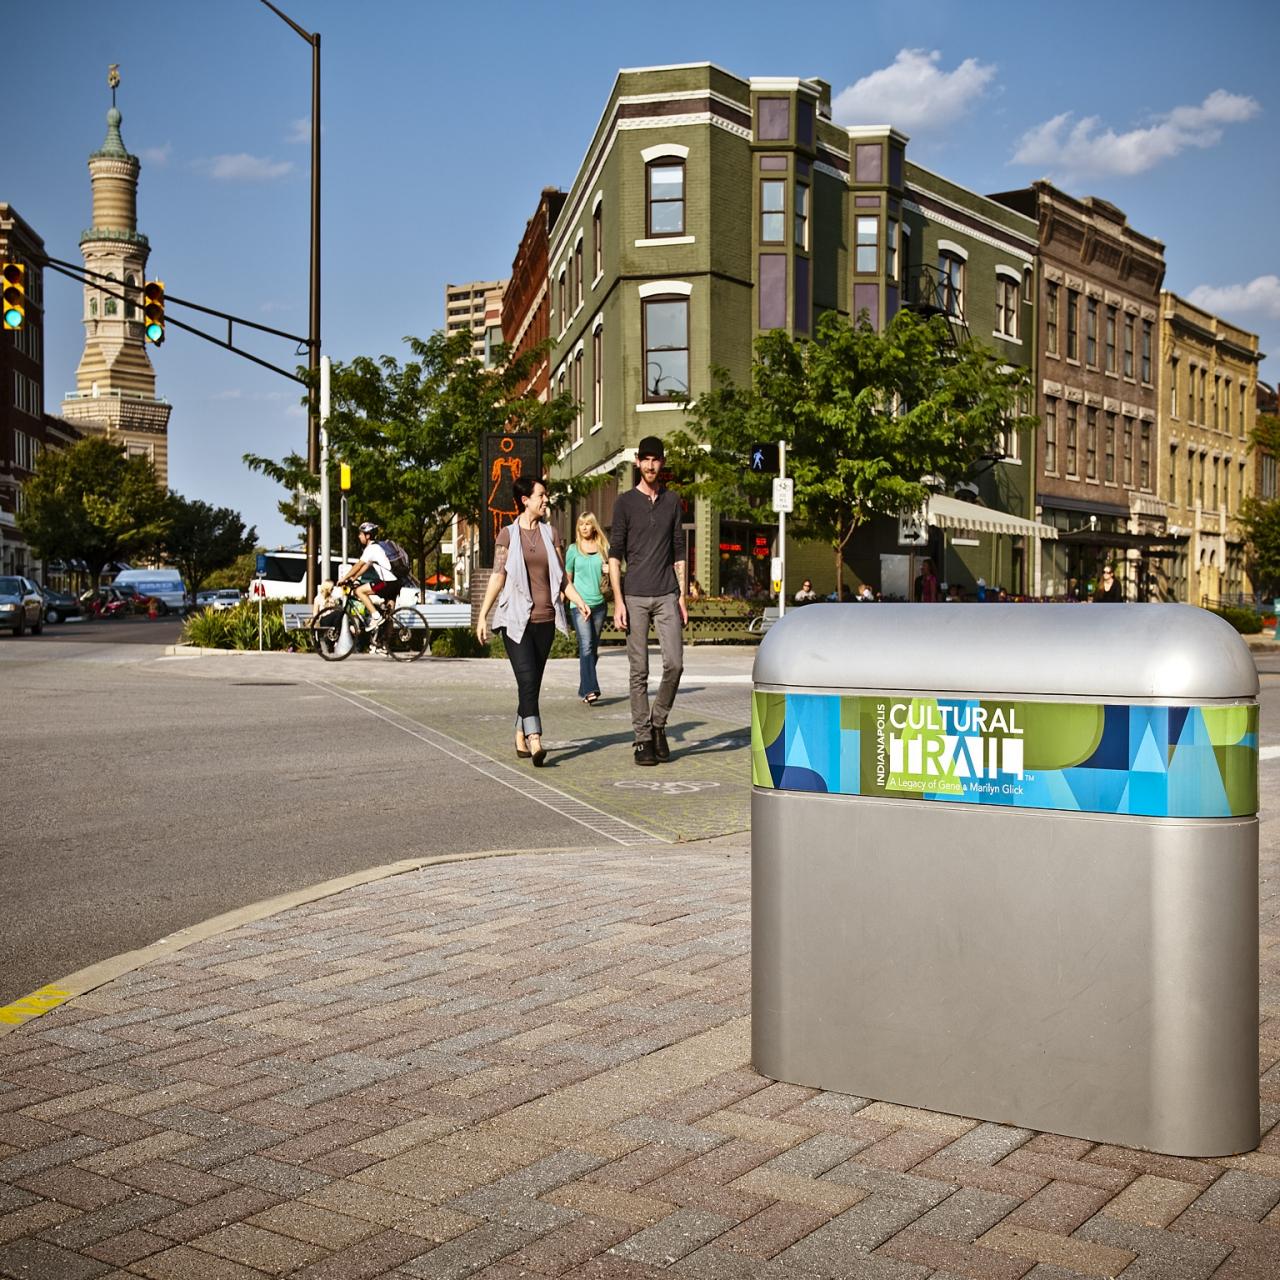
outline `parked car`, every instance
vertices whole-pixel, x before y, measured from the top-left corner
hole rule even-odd
[[[196,599],[196,608],[201,609],[212,609],[216,611],[224,611],[236,608],[242,601],[241,593],[235,589],[228,588],[204,591],[198,593]]]
[[[44,625],[44,599],[34,582],[24,577],[16,575],[0,576],[0,629],[9,628],[15,637],[23,635],[27,627],[35,634],[40,634]]]
[[[44,600],[44,618],[47,623],[55,624],[69,618],[82,616],[82,608],[79,600],[74,594],[53,589],[37,584]]]

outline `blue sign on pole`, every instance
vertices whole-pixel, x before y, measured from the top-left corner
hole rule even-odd
[[[267,556],[263,553],[257,553],[256,558],[256,574],[260,577],[265,577],[267,570]]]

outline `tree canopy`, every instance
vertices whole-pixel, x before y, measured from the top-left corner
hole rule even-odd
[[[330,451],[332,492],[336,493],[339,461],[351,466],[350,514],[353,521],[371,519],[404,545],[421,576],[425,577],[427,558],[446,535],[455,515],[478,523],[481,511],[480,444],[486,432],[517,431],[540,433],[549,457],[564,443],[578,406],[568,394],[543,402],[519,391],[546,353],[544,346],[509,361],[501,347],[491,368],[472,354],[472,334],[436,332],[427,339],[405,338],[412,357],[402,363],[393,356],[358,357],[348,364],[333,363],[331,377]],[[248,454],[245,463],[296,491],[318,492],[318,482],[297,454],[278,462]],[[305,522],[306,513],[292,497],[280,503],[280,510],[295,526]]]
[[[169,499],[158,485],[152,462],[141,456],[127,457],[123,446],[99,436],[88,436],[65,449],[41,451],[32,478],[24,484],[24,506],[18,521],[22,534],[39,559],[82,560],[94,585],[107,564],[155,549],[168,530],[170,518]]]
[[[240,513],[226,507],[217,508],[201,500],[190,500],[171,492],[168,504],[168,529],[160,541],[160,548],[170,562],[181,572],[193,599],[214,571],[232,566],[238,558],[255,549],[257,528],[246,529]],[[235,585],[243,587],[250,575]]]
[[[716,387],[689,406],[690,427],[666,439],[673,468],[696,479],[681,488],[689,496],[707,496],[730,517],[757,514],[768,498],[771,478],[745,471],[745,459],[753,442],[786,442],[786,473],[794,482],[795,529],[830,544],[834,552],[837,590],[842,590],[844,551],[854,533],[875,515],[895,516],[921,507],[934,484],[947,484],[965,478],[982,455],[990,455],[1005,429],[1023,430],[1037,421],[1020,410],[1030,393],[1027,371],[1002,367],[994,354],[969,342],[956,345],[942,316],[926,320],[900,310],[882,332],[828,312],[819,321],[812,339],[798,341],[779,329],[757,339],[749,386],[737,386],[723,370],[716,370]]]
[[[1274,597],[1280,589],[1280,500],[1249,497],[1241,505],[1239,514],[1247,545],[1251,577],[1257,590],[1265,596]],[[1273,458],[1280,458],[1280,415],[1259,414],[1249,443],[1255,455],[1266,454]]]

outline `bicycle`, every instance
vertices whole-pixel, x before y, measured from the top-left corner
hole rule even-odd
[[[311,625],[316,650],[325,661],[341,661],[354,652],[363,650],[368,642],[383,649],[394,661],[411,662],[430,652],[430,626],[424,613],[412,605],[395,605],[383,611],[381,620],[372,631],[365,630],[365,614],[353,591],[343,592],[341,601],[318,615]]]

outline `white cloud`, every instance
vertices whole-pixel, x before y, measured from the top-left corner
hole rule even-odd
[[[172,153],[172,143],[167,143],[162,146],[142,149],[141,158],[147,163],[156,167],[163,167],[167,165]]]
[[[1155,119],[1150,125],[1119,133],[1102,125],[1099,116],[1084,117],[1072,125],[1072,112],[1060,114],[1027,131],[1018,142],[1012,162],[1037,166],[1044,172],[1061,179],[1103,176],[1128,176],[1141,173],[1191,147],[1206,148],[1220,141],[1225,126],[1249,120],[1261,110],[1257,100],[1217,89],[1196,106],[1179,106]]]
[[[907,131],[917,131],[946,125],[965,113],[973,102],[983,94],[995,74],[996,66],[968,58],[950,72],[940,69],[941,52],[902,48],[892,64],[871,73],[838,93],[833,102],[833,118],[843,124],[887,123]]]
[[[295,144],[309,143],[311,139],[311,123],[309,118],[304,117],[293,120],[290,124],[289,131],[285,139],[286,143]]]
[[[1271,319],[1280,320],[1280,276],[1270,274],[1259,276],[1246,283],[1221,286],[1199,285],[1187,295],[1191,302],[1215,314],[1224,316],[1242,313],[1258,314]]]
[[[272,160],[243,153],[214,156],[208,163],[209,174],[217,180],[238,181],[270,181],[290,173],[294,167],[293,162]]]

